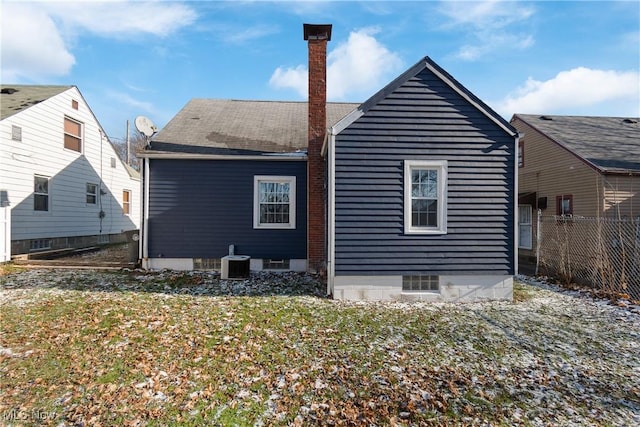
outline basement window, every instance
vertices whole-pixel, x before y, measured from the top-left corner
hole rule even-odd
[[[38,239],[36,240],[31,240],[30,243],[30,251],[39,251],[51,249],[51,239]]]
[[[290,270],[290,259],[263,259],[263,270]]]
[[[439,276],[435,275],[411,275],[409,276],[403,276],[402,289],[403,291],[412,292],[430,292],[439,291]]]
[[[208,270],[221,271],[221,258],[194,258],[193,261],[194,270]]]

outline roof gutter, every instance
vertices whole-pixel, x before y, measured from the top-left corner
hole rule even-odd
[[[137,157],[151,159],[172,159],[195,160],[237,160],[276,161],[307,161],[307,154],[303,153],[273,153],[257,155],[231,155],[209,154],[187,153],[157,152],[148,151],[139,153]]]

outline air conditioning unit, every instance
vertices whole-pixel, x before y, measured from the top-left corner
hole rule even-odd
[[[228,255],[221,258],[221,279],[242,279],[249,278],[250,274],[250,256],[246,255]]]

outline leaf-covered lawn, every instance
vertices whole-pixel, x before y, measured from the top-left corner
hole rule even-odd
[[[640,423],[640,316],[606,302],[521,284],[517,285],[515,301],[468,304],[343,303],[308,295],[233,296],[234,285],[207,275],[148,275],[63,271],[17,271],[0,277],[2,312],[0,351],[0,418],[4,424],[31,425],[37,422],[47,425],[410,425],[635,425]],[[314,285],[307,276],[284,275],[276,289],[312,294]],[[274,278],[260,279],[264,290]],[[253,294],[246,283],[239,294]]]

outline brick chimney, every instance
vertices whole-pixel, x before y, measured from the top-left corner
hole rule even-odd
[[[303,24],[304,40],[308,41],[308,68],[309,72],[308,91],[308,168],[307,174],[308,182],[308,243],[307,254],[309,263],[308,267],[311,272],[324,272],[326,268],[326,251],[325,247],[326,235],[326,201],[325,190],[326,174],[325,163],[321,154],[326,132],[326,51],[327,43],[331,38],[332,25]]]

